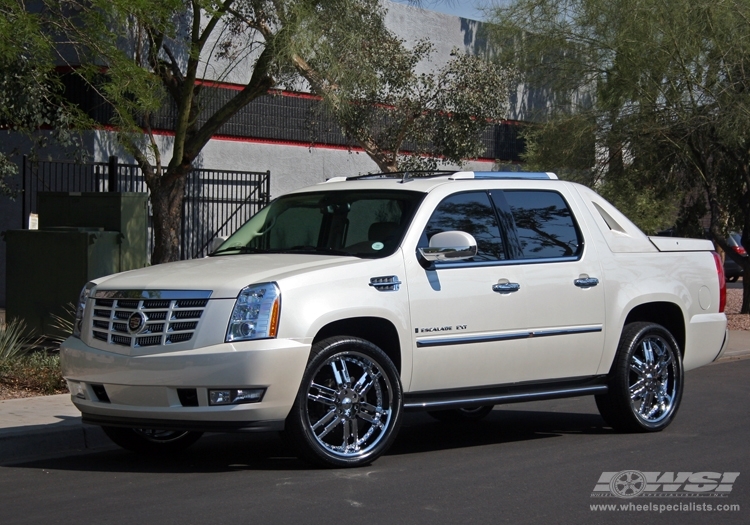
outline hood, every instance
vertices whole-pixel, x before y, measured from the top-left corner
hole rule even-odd
[[[212,290],[211,299],[228,298],[236,298],[240,290],[250,284],[275,281],[304,272],[317,269],[348,266],[363,261],[354,257],[294,254],[250,254],[244,255],[220,256],[161,264],[141,269],[128,271],[94,280],[100,290]]]

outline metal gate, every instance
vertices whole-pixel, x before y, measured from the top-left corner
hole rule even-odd
[[[182,259],[202,257],[208,254],[212,244],[217,238],[228,236],[270,201],[270,172],[250,172],[194,168],[187,177],[185,197],[183,203],[180,255]],[[132,192],[149,192],[139,165],[119,163],[117,157],[110,157],[108,162],[79,163],[61,160],[51,161],[33,161],[24,156],[22,162],[22,228],[28,228],[28,214],[37,212],[37,193],[41,191],[80,192],[100,192],[109,191]],[[148,249],[153,250],[152,214],[149,207],[149,232],[151,241]]]
[[[182,258],[196,258],[208,255],[212,244],[219,237],[227,237],[269,202],[270,190],[270,172],[246,172],[200,169],[195,169],[188,175],[185,198],[183,202],[181,250]]]

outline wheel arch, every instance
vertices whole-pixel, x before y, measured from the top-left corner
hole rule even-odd
[[[332,336],[350,336],[364,339],[378,346],[392,361],[399,373],[402,373],[402,356],[401,345],[397,328],[391,321],[380,317],[355,317],[332,321],[320,328],[314,337],[312,344]]]
[[[686,331],[685,318],[681,309],[677,304],[666,301],[656,301],[637,305],[628,314],[622,328],[633,322],[649,322],[656,323],[664,327],[672,334],[679,346],[680,353],[684,357],[686,337]]]

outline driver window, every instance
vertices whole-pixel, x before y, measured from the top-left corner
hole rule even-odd
[[[370,244],[374,242],[387,243],[397,241],[402,228],[400,226],[402,211],[399,201],[380,198],[362,199],[353,201],[348,216],[350,223],[347,233],[345,245],[350,246],[360,243]]]
[[[496,261],[506,259],[500,232],[492,205],[486,192],[468,192],[449,196],[438,205],[427,224],[420,242],[420,247],[428,246],[429,239],[437,233],[448,231],[463,231],[472,235],[477,241],[478,252],[475,257],[461,262]]]
[[[267,236],[268,248],[302,246],[317,246],[319,234],[323,217],[318,207],[295,207],[283,211],[276,217],[271,219],[275,221]]]

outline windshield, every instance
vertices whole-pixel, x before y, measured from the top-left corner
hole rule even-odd
[[[211,256],[247,253],[316,253],[365,257],[383,257],[391,254],[396,250],[407,227],[424,194],[410,191],[331,191],[293,194],[280,197],[254,216],[222,244]]]

